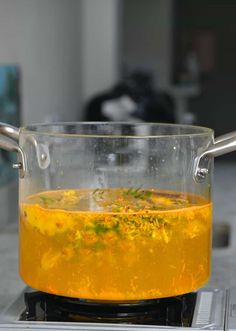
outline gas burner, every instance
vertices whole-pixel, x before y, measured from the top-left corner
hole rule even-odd
[[[203,288],[196,292],[181,296],[156,300],[148,300],[136,302],[122,303],[95,302],[78,299],[67,298],[34,291],[27,287],[22,294],[8,307],[0,313],[0,330],[8,331],[25,330],[62,330],[123,331],[159,331],[173,331],[173,329],[181,331],[191,330],[198,331],[203,329],[206,331],[236,331],[236,288],[228,290],[218,289],[209,289]]]
[[[180,326],[191,326],[196,299],[196,293],[191,293],[176,297],[167,298],[156,300],[148,300],[126,303],[115,303],[90,301],[52,295],[40,292],[33,292],[24,294],[26,308],[19,320],[36,321],[47,321],[78,322],[114,323],[139,324],[151,325]]]

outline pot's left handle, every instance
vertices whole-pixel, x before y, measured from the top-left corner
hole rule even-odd
[[[17,152],[18,154],[18,159],[17,163],[13,164],[13,168],[18,169],[20,178],[24,178],[26,170],[26,163],[24,154],[22,150],[18,144],[19,136],[19,129],[13,126],[3,123],[0,122],[0,148],[12,152]]]
[[[210,160],[214,157],[226,154],[236,150],[236,131],[234,131],[218,137],[215,139],[214,144],[209,147],[209,148],[196,158],[195,162],[194,171],[194,177],[195,181],[200,183],[204,181],[208,173],[208,167]]]

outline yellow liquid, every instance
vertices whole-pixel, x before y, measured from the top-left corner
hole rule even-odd
[[[197,196],[175,192],[135,189],[115,189],[97,190],[82,189],[78,190],[64,190],[44,192],[30,197],[20,205],[20,273],[24,281],[33,288],[46,292],[66,296],[98,300],[136,300],[166,297],[190,292],[202,286],[208,279],[210,272],[211,238],[211,203]]]

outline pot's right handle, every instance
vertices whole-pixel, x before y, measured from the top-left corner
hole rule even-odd
[[[13,163],[13,168],[15,168],[19,170],[19,175],[21,179],[25,176],[26,168],[26,163],[24,154],[22,150],[18,144],[19,136],[19,129],[13,126],[3,123],[0,122],[0,148],[12,152],[17,152],[18,154],[18,162],[14,164]]]
[[[194,178],[196,182],[203,182],[205,179],[208,173],[208,165],[210,160],[214,157],[226,154],[236,150],[236,131],[217,137],[212,145],[205,151],[200,155],[197,158],[195,162],[194,173]]]

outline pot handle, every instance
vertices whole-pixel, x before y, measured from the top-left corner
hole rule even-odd
[[[209,171],[208,168],[209,163],[212,158],[218,156],[226,154],[236,150],[236,131],[234,131],[223,135],[216,138],[213,145],[212,145],[206,150],[196,158],[194,168],[194,177],[195,181],[199,183],[204,182],[205,179]]]
[[[13,126],[3,123],[0,122],[0,148],[12,152],[17,152],[18,154],[18,159],[17,163],[13,164],[13,168],[18,169],[20,178],[24,178],[26,170],[26,163],[23,151],[22,150],[17,143],[19,139],[19,129]]]

